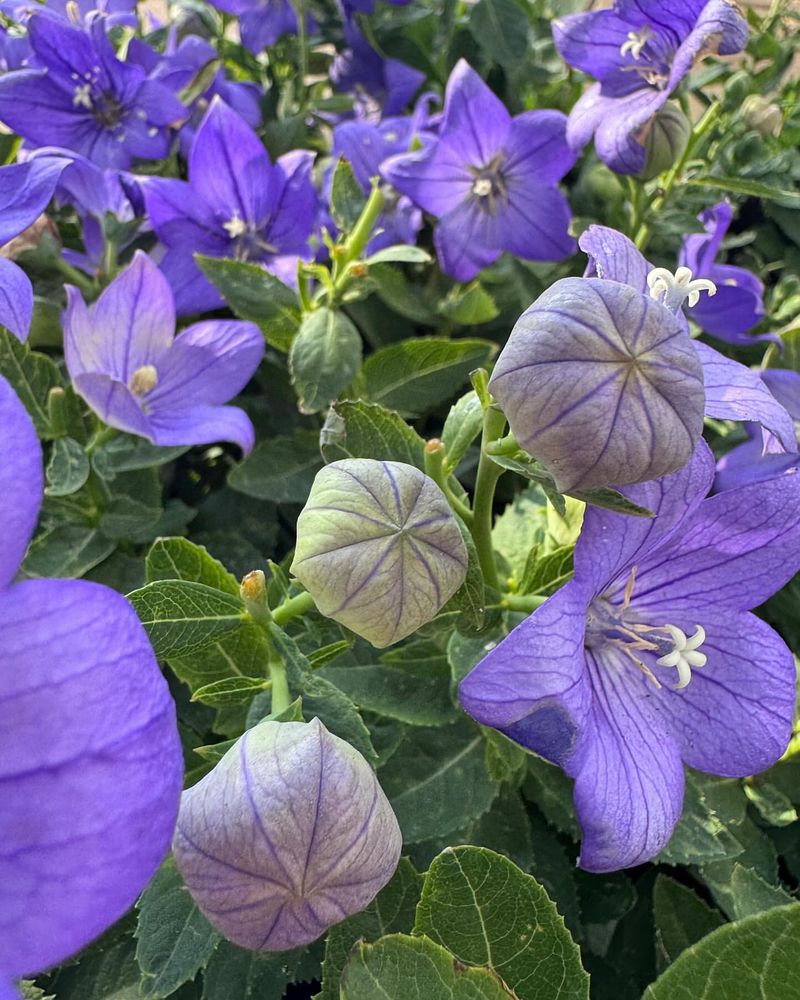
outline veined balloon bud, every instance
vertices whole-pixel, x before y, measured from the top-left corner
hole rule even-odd
[[[669,169],[679,160],[686,148],[693,126],[676,103],[668,103],[658,113],[651,122],[644,142],[646,151],[645,167],[637,176],[644,181],[649,180]]]
[[[237,946],[260,951],[284,951],[317,939],[328,927],[363,909],[390,879],[399,860],[402,838],[398,822],[370,766],[352,746],[332,734],[316,719],[309,723],[265,721],[245,733],[207,776],[183,794],[173,848],[177,865],[195,902],[214,927]]]
[[[464,581],[467,565],[466,548],[458,526],[441,489],[416,467],[397,462],[354,459],[335,462],[319,472],[297,524],[297,545],[291,571],[311,594],[319,610],[381,648],[398,641],[432,619]]]
[[[763,136],[778,136],[781,130],[783,121],[782,113],[779,106],[760,95],[754,94],[747,97],[741,109],[741,118],[748,128],[754,129]]]
[[[517,321],[495,367],[489,387],[502,408],[518,443],[548,469],[561,491],[623,485],[654,479],[680,469],[689,460],[702,430],[705,396],[700,358],[679,319],[658,302],[630,286],[596,278],[564,278],[547,289]]]

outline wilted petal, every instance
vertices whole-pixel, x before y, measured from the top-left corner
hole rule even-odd
[[[710,0],[701,5],[695,25],[679,46],[675,54],[667,87],[668,92],[672,91],[690,70],[698,57],[711,52],[722,55],[728,55],[742,51],[747,43],[748,33],[747,21],[740,12],[736,4],[730,0]]]
[[[265,722],[247,732],[206,777],[184,793],[174,844],[176,862],[196,903],[215,927],[234,943],[252,950],[283,951],[312,942],[333,924],[364,908],[392,875],[399,859],[402,839],[398,823],[369,765],[350,745],[332,734],[316,719],[309,724]]]
[[[617,231],[608,227],[593,224],[587,228],[578,240],[579,247],[589,258],[586,275],[623,283],[635,288],[644,294],[648,294],[647,276],[652,266],[628,237]]]
[[[251,420],[243,410],[234,406],[202,405],[198,404],[184,409],[173,409],[163,406],[154,409],[149,415],[149,426],[153,441],[160,446],[171,446],[198,445],[222,442],[230,442],[238,445],[245,454],[252,450],[255,440],[255,433]]]
[[[24,342],[28,336],[33,312],[34,302],[33,290],[30,280],[22,269],[11,260],[0,257],[0,324],[6,327],[20,340]]]
[[[0,590],[14,578],[21,563],[37,522],[43,487],[42,454],[35,428],[24,407],[7,381],[0,375],[0,423],[6,448],[6,455],[0,466],[0,501],[2,513],[3,529],[0,533]]]
[[[466,550],[458,525],[439,487],[417,468],[400,463],[357,459],[335,462],[318,473],[307,502],[298,520],[295,555],[291,571],[312,595],[321,613],[347,626],[380,649],[400,640],[430,620],[463,583],[467,564]]]
[[[495,368],[489,385],[507,417],[517,441],[551,471],[559,489],[566,490],[632,483],[669,474],[689,461],[701,431],[704,399],[700,364],[694,346],[676,318],[660,304],[625,285],[598,279],[566,278],[549,287],[518,320]]]
[[[14,977],[36,973],[70,957],[125,913],[144,887],[169,848],[181,790],[183,764],[174,706],[144,631],[126,599],[108,589],[83,581],[41,580],[11,586],[0,600],[0,662],[3,676],[0,721],[7,743],[0,766],[0,969]],[[42,719],[60,719],[42,739]]]

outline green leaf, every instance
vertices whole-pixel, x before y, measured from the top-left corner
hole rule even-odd
[[[469,21],[469,29],[480,48],[499,64],[510,67],[524,58],[528,51],[529,39],[529,22],[525,11],[513,0],[481,0],[471,10]]]
[[[740,194],[763,199],[769,201],[775,201],[787,208],[796,209],[800,208],[800,194],[789,190],[777,188],[749,178],[734,177],[701,176],[685,178],[684,183],[693,186],[698,186],[728,193]]]
[[[717,929],[684,951],[679,957],[644,993],[643,1000],[763,1000],[797,1000],[800,996],[800,965],[797,961],[797,942],[800,937],[800,904],[796,903],[749,917]]]
[[[186,452],[188,447],[161,447],[153,444],[145,439],[125,434],[118,434],[95,451],[92,457],[92,468],[104,479],[110,481],[122,473],[159,466],[168,463]]]
[[[307,948],[271,954],[258,953],[242,949],[223,940],[213,954],[204,970],[202,1000],[281,1000],[289,983],[317,978],[319,964]]]
[[[488,322],[497,317],[499,310],[493,298],[483,287],[479,282],[475,281],[463,286],[454,286],[439,306],[439,312],[448,319],[460,325],[476,325]],[[509,1],[514,4],[514,0]]]
[[[257,264],[209,257],[197,254],[195,259],[206,277],[214,284],[237,317],[256,323],[270,345],[283,352],[288,352],[293,338],[300,325],[301,315],[299,303],[295,292],[276,277]]]
[[[369,266],[385,263],[405,263],[422,264],[431,262],[431,256],[426,251],[419,247],[400,244],[383,248],[365,259],[365,263]]]
[[[136,955],[144,978],[141,989],[142,996],[164,998],[195,976],[209,958],[220,940],[220,936],[196,907],[178,872],[173,859],[169,857],[163,864],[137,903],[138,917],[136,936],[138,941]]]
[[[528,754],[528,775],[522,790],[524,796],[541,810],[551,826],[570,837],[574,842],[579,839],[580,833],[572,802],[573,783],[561,769],[534,754]]]
[[[0,373],[11,385],[30,416],[40,437],[47,438],[51,436],[52,432],[48,410],[48,395],[51,389],[62,384],[58,369],[51,359],[44,355],[30,350],[5,328],[0,327]]]
[[[768,781],[758,781],[754,780],[745,782],[744,789],[747,798],[755,807],[762,819],[769,825],[780,827],[790,825],[798,820],[798,813],[791,801],[782,791]]]
[[[339,1000],[339,989],[342,971],[353,947],[358,940],[372,942],[388,934],[399,932],[410,932],[413,928],[416,908],[424,881],[407,858],[401,858],[395,874],[387,885],[363,911],[332,927],[327,935],[323,974],[322,989],[314,1000]]]
[[[659,856],[659,860],[668,864],[685,864],[698,863],[734,857],[742,853],[743,847],[736,835],[735,824],[743,819],[746,801],[738,781],[731,780],[725,781],[705,778],[687,771],[686,786],[682,816],[669,842]]]
[[[343,639],[328,644],[308,654],[307,658],[312,669],[316,670],[321,668],[330,662],[336,659],[343,653],[352,648],[353,643],[349,640]]]
[[[361,366],[362,346],[360,334],[350,319],[340,311],[321,307],[305,317],[291,345],[289,356],[289,366],[294,387],[298,394],[300,410],[305,413],[314,413],[327,408],[346,386],[350,384]]]
[[[372,458],[378,460],[403,462],[420,468],[424,467],[424,441],[398,414],[373,403],[345,400],[333,404],[326,418],[320,437],[320,445],[323,456],[328,463],[344,458]]]
[[[169,666],[179,679],[185,683],[193,693],[215,682],[238,677],[256,677],[265,673],[269,654],[262,634],[255,624],[245,619],[237,631],[222,638],[203,649],[186,656],[173,656],[169,658]]]
[[[455,519],[461,533],[467,552],[468,559],[466,576],[463,583],[442,609],[442,614],[458,610],[459,616],[456,622],[456,627],[461,633],[472,634],[480,633],[487,627],[486,588],[475,545],[470,532],[460,517],[456,515]]]
[[[357,943],[343,974],[339,1000],[443,1000],[514,1000],[513,995],[490,970],[482,968],[465,968],[455,963],[452,955],[428,939],[397,934],[385,937],[374,944]]]
[[[447,399],[467,381],[470,371],[488,362],[497,351],[497,345],[487,341],[472,339],[449,340],[442,338],[429,337],[403,341],[380,349],[370,356],[364,364],[358,382],[359,394],[386,407],[412,414],[418,414]]]
[[[273,438],[258,445],[247,459],[233,468],[228,478],[228,484],[234,489],[249,496],[278,503],[305,503],[317,471],[324,465],[320,456],[318,433],[308,430],[297,430],[293,435]]]
[[[591,490],[571,491],[567,495],[591,505],[630,516],[646,517],[650,518],[654,516],[652,511],[631,501],[618,491],[610,488],[600,488]]]
[[[726,922],[718,911],[708,906],[692,889],[660,873],[656,880],[653,893],[653,908],[656,927],[656,949],[659,966],[662,970],[676,959],[680,953]]]
[[[773,841],[749,816],[745,816],[744,821],[730,827],[742,849],[732,858],[705,862],[699,869],[699,875],[709,890],[717,906],[731,919],[735,919],[742,909],[748,910],[747,897],[751,895],[748,880],[740,876],[734,878],[736,867],[753,872],[767,887],[775,888],[778,883],[778,858]]]
[[[469,447],[481,432],[483,421],[483,409],[475,391],[470,391],[463,396],[451,407],[442,432],[442,440],[444,444],[447,466],[451,471],[455,470]]]
[[[240,589],[239,582],[221,563],[210,555],[205,547],[197,545],[181,537],[159,538],[148,551],[145,562],[146,579],[148,583],[163,580],[181,580],[199,583],[238,597]]]
[[[30,545],[22,567],[23,575],[30,577],[49,577],[78,578],[84,576],[89,570],[103,562],[116,548],[116,543],[106,537],[95,528],[77,523],[68,523],[58,525],[39,534]]]
[[[45,493],[50,496],[68,496],[78,491],[85,484],[90,472],[89,460],[82,446],[71,437],[61,437],[53,442],[46,470],[46,484]]]
[[[792,897],[784,890],[778,886],[771,884],[757,872],[734,861],[730,882],[730,894],[732,898],[732,919],[739,919],[769,909],[785,905],[792,901]]]
[[[212,706],[248,703],[254,696],[262,691],[269,689],[270,685],[268,681],[262,677],[235,676],[221,679],[196,689],[193,693],[191,701],[199,701]]]
[[[392,311],[414,322],[435,327],[440,321],[436,311],[437,299],[420,284],[410,282],[405,276],[402,270],[387,263],[373,263],[369,268],[369,283],[376,288],[379,297]]]
[[[161,659],[194,655],[241,628],[246,620],[246,613],[241,599],[204,585],[185,581],[161,580],[150,584],[128,595],[147,632],[156,654]]]
[[[573,559],[574,545],[570,544],[541,554],[537,546],[529,553],[524,573],[517,590],[521,594],[536,594],[551,595],[571,578],[573,571]]]
[[[49,984],[56,992],[58,1000],[140,1000],[139,986],[142,978],[135,951],[137,945],[131,933],[135,922],[130,916],[126,916],[99,939],[93,943],[80,954],[80,961],[63,966],[56,972]],[[29,998],[39,997],[43,1000],[50,1000],[42,994],[31,993]],[[27,1000],[28,995],[23,989],[23,997]]]
[[[458,962],[492,968],[520,1000],[575,1000],[588,997],[588,977],[581,964],[579,948],[572,939],[559,913],[542,886],[505,857],[481,847],[466,846],[447,849],[434,860],[426,876],[416,918],[415,933],[424,934],[453,953]]]
[[[485,751],[487,771],[492,780],[518,787],[524,779],[527,772],[528,753],[503,734],[496,730],[487,727],[483,730],[486,741]]]
[[[355,225],[366,203],[367,198],[353,171],[351,164],[341,156],[334,169],[331,185],[330,202],[331,214],[336,225],[343,235],[347,235]]]
[[[484,766],[484,744],[481,735],[472,725],[465,721],[443,728],[414,728],[381,770],[381,784],[390,800],[403,832],[405,842],[414,843],[458,829],[487,811],[498,793],[498,787],[489,777]]]

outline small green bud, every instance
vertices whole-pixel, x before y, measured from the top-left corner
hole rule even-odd
[[[654,117],[645,140],[646,158],[645,166],[638,176],[643,180],[650,180],[672,167],[679,159],[685,150],[692,130],[691,124],[677,104],[669,103]]]
[[[727,109],[735,109],[740,107],[748,95],[752,84],[752,77],[746,70],[739,70],[731,76],[724,86],[724,104]]]
[[[783,121],[782,113],[779,106],[760,95],[752,94],[745,100],[741,110],[741,118],[748,128],[755,130],[763,136],[778,136],[781,130]]]

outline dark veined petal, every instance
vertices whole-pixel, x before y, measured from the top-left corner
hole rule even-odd
[[[635,288],[644,294],[648,294],[647,276],[652,266],[628,237],[621,233],[608,227],[592,224],[582,233],[578,241],[579,247],[589,258],[586,273],[586,277],[594,277],[623,283]]]
[[[601,10],[569,15],[555,19],[551,24],[556,47],[567,63],[601,80],[609,73],[615,71],[627,61],[621,54],[620,50],[635,26],[631,21],[612,10]]]
[[[0,424],[8,453],[0,467],[0,512],[2,516],[3,529],[0,533],[0,590],[9,584],[16,574],[21,563],[37,522],[43,487],[42,453],[34,426],[23,405],[7,381],[0,375]]]
[[[676,471],[690,459],[702,428],[704,398],[701,367],[696,350],[677,318],[660,304],[625,285],[599,279],[566,278],[549,287],[518,320],[496,366],[489,386],[505,412],[518,443],[547,467],[561,490],[628,484],[655,478]]]

